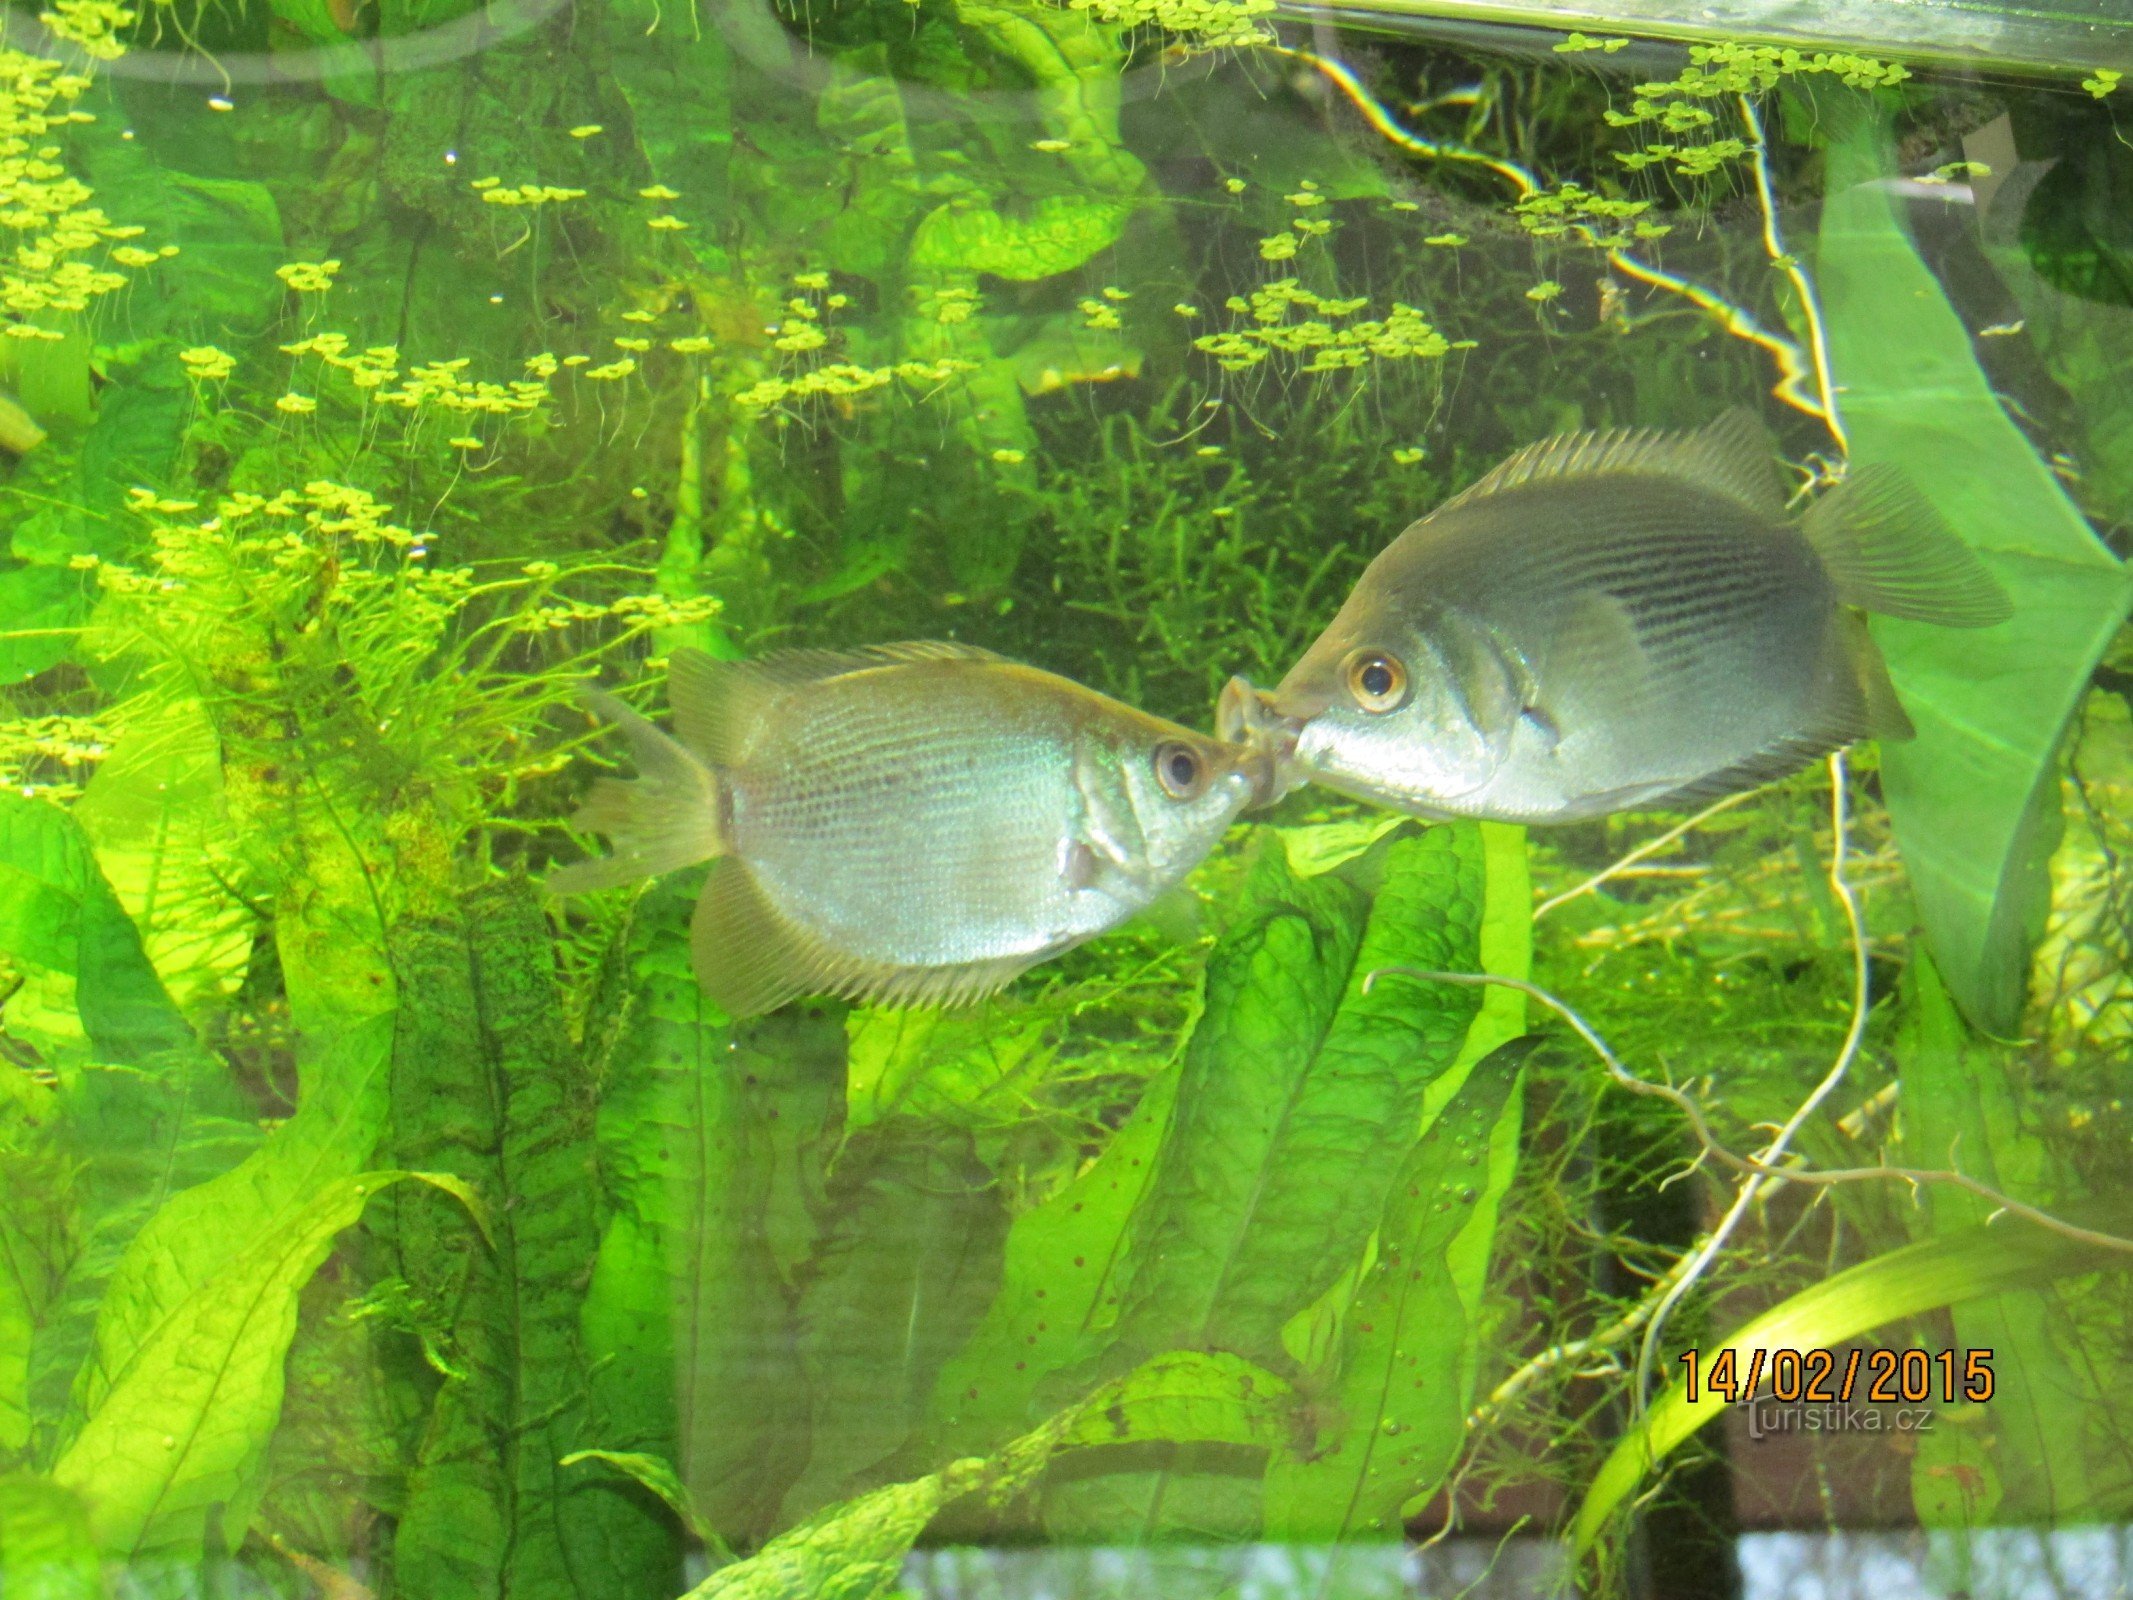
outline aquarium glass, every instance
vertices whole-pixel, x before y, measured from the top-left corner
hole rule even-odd
[[[615,1600],[1808,1593],[2122,1594],[2133,1566],[2133,635],[2133,64],[2076,14],[2063,58],[2032,8],[2018,50],[1966,66],[1927,8],[1874,8],[1878,55],[1798,4],[1733,38],[1704,15],[1509,27],[1195,0],[56,0],[9,5],[0,42],[0,1585],[6,1595]],[[1227,681],[1276,686],[1393,536],[1527,445],[1588,429],[1702,430],[1736,411],[1732,473],[1770,472],[1786,530],[1848,480],[1906,484],[2010,604],[1993,627],[1840,614],[1858,660],[1880,659],[1914,736],[1808,749],[1718,789],[1551,822],[1408,815],[1302,782],[1145,884],[1141,912],[959,1005],[803,996],[752,1017],[724,1013],[691,964],[691,917],[733,862],[646,855],[618,886],[559,896],[550,874],[605,854],[623,780],[690,675],[785,673],[777,718],[810,716],[822,658],[756,659],[929,640],[992,653],[1208,736]],[[964,793],[901,837],[891,881],[931,881],[987,834],[994,770],[973,761]],[[830,799],[862,822],[918,781],[894,742]],[[671,816],[740,839],[730,789]],[[829,849],[792,868],[809,894],[850,887]],[[1085,843],[1046,868],[1079,886],[1113,869]],[[682,735],[734,767],[743,741],[685,717]],[[1522,538],[1591,538],[1580,510]]]

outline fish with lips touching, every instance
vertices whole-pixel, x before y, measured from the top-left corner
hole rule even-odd
[[[1788,513],[1768,435],[1747,411],[1733,411],[1697,432],[1626,430],[1557,436],[1524,449],[1395,538],[1371,563],[1328,628],[1271,693],[1233,678],[1218,710],[1218,731],[1266,753],[1282,770],[1268,799],[1306,779],[1412,814],[1555,824],[1635,807],[1684,805],[1757,786],[1860,738],[1906,739],[1913,731],[1860,611],[1962,628],[1994,626],[2012,614],[2005,592],[1897,471],[1859,465],[1796,518]]]
[[[918,642],[840,651],[795,651],[742,663],[676,650],[667,682],[675,733],[671,736],[608,694],[588,692],[586,702],[626,736],[640,776],[598,781],[576,825],[609,836],[614,854],[558,869],[547,882],[560,895],[592,891],[713,861],[692,921],[692,960],[702,988],[732,1016],[759,1014],[805,993],[909,1005],[966,1002],[1146,908],[1202,860],[1271,776],[1264,757],[1142,712],[1066,679],[963,644]]]

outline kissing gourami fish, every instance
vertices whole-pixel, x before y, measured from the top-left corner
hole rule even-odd
[[[1234,678],[1224,692],[1218,727],[1281,762],[1287,785],[1304,779],[1414,814],[1553,824],[1635,807],[1685,805],[1766,782],[1859,738],[1908,739],[1913,731],[1857,609],[1958,627],[1990,627],[2012,614],[2005,593],[1898,472],[1859,466],[1796,519],[1788,515],[1768,437],[1751,414],[1734,410],[1696,433],[1627,430],[1559,436],[1526,448],[1405,531],[1372,561],[1332,623],[1270,694]]]
[[[759,1014],[802,994],[836,994],[867,1002],[946,1005],[973,999],[1147,907],[1204,858],[1268,776],[1265,757],[1151,716],[1068,680],[963,644],[918,642],[845,651],[797,651],[741,663],[677,649],[668,675],[675,738],[604,693],[586,700],[626,735],[640,774],[634,782],[599,780],[576,825],[609,835],[615,854],[560,869],[548,881],[555,893],[580,893],[714,861],[692,922],[692,958],[701,986],[732,1016]]]

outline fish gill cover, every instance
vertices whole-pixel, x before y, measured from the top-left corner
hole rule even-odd
[[[881,1596],[924,1581],[915,1543],[1144,1545],[1167,1594],[1220,1590],[1239,1540],[1314,1546],[1320,1592],[1373,1594],[1402,1532],[1545,1533],[1596,1593],[1697,1570],[1744,1519],[1813,1527],[1854,1509],[1934,1527],[1957,1566],[1982,1523],[2123,1520],[2130,1510],[2125,1081],[2133,680],[2120,557],[2133,519],[2126,90],[2107,67],[2024,88],[1931,81],[1855,53],[1547,35],[1494,49],[1290,31],[1261,0],[959,0],[826,7],[61,0],[0,40],[0,504],[0,1583],[55,1597],[200,1577],[348,1596]],[[964,1011],[803,1003],[737,1022],[705,997],[688,958],[695,875],[559,907],[532,884],[588,847],[565,823],[611,755],[573,696],[599,678],[651,713],[666,660],[948,637],[1029,661],[1196,728],[1231,674],[1278,681],[1389,537],[1521,446],[1575,429],[1695,426],[1757,404],[1804,495],[1861,461],[1904,470],[2005,586],[2017,616],[1988,640],[1875,624],[1919,734],[1681,816],[1638,812],[1553,830],[1399,822],[1311,788],[1238,827],[1172,897]],[[1776,1473],[1678,1359],[1843,1345],[1992,1360],[1993,1398],[1935,1394],[1937,1427],[1901,1441],[1818,1439],[1806,1469]]]

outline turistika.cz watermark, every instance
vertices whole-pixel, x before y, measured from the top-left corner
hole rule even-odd
[[[1917,1434],[1932,1431],[1937,1413],[1928,1405],[1831,1404],[1814,1405],[1763,1398],[1738,1402],[1745,1414],[1748,1436],[1752,1441],[1776,1436],[1858,1434]]]
[[[1820,1349],[1726,1347],[1711,1355],[1692,1350],[1683,1355],[1685,1399],[1692,1405],[1711,1398],[1746,1408],[1750,1438],[1788,1434],[1921,1433],[1932,1429],[1934,1403],[1983,1403],[1991,1399],[1996,1388],[1992,1351],[1853,1350],[1843,1355]]]

